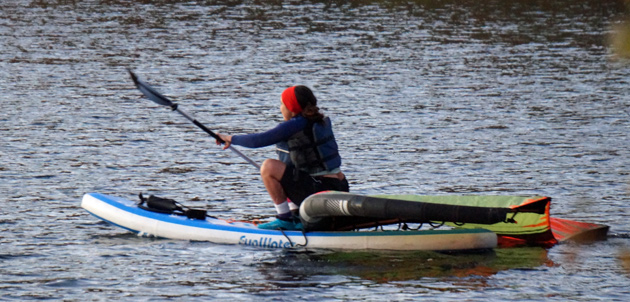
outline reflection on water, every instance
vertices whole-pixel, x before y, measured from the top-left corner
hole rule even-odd
[[[548,257],[548,251],[538,247],[530,248],[503,249],[481,252],[457,253],[417,252],[324,252],[285,253],[275,262],[259,264],[259,270],[273,280],[280,281],[304,279],[313,275],[333,275],[354,276],[364,279],[379,282],[418,280],[425,278],[441,278],[488,277],[502,271],[514,269],[523,270],[538,269],[542,266],[549,267],[555,265]]]
[[[620,263],[621,267],[622,267],[626,274],[630,275],[630,250],[629,246],[624,248],[620,249],[618,256]]]
[[[609,35],[609,43],[613,52],[618,58],[623,59],[630,59],[630,19],[626,19],[613,26]]]

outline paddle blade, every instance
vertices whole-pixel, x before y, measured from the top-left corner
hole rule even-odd
[[[142,81],[129,69],[129,73],[133,81],[136,86],[147,98],[156,103],[165,106],[173,106],[174,104],[172,101],[158,92],[148,84]]]

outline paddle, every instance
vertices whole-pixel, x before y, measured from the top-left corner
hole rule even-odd
[[[178,104],[174,103],[169,99],[158,92],[148,84],[142,81],[130,70],[128,70],[131,77],[134,83],[139,90],[150,100],[160,105],[168,106],[174,111],[176,111],[182,115],[211,136],[221,143],[225,143],[218,135],[196,120],[178,108]],[[229,149],[251,164],[255,166],[260,171],[260,165],[259,165],[251,159],[230,145]]]

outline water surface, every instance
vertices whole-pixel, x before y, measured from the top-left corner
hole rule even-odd
[[[14,0],[0,3],[0,138],[0,206],[0,290],[4,299],[103,300],[221,299],[310,300],[416,300],[421,297],[436,300],[627,300],[630,273],[628,236],[630,151],[629,64],[615,59],[605,42],[611,26],[619,22],[627,10],[621,1],[415,1],[285,2],[227,1],[46,1]],[[201,243],[141,238],[100,222],[79,207],[83,193],[98,192],[133,198],[141,191],[173,198],[192,206],[202,206],[221,218],[271,217],[273,208],[255,170],[236,156],[215,146],[213,141],[183,118],[142,98],[128,77],[126,69],[132,69],[213,130],[233,134],[264,130],[282,120],[278,110],[280,92],[289,85],[304,84],[313,88],[325,113],[332,117],[353,192],[367,194],[531,194],[551,196],[553,216],[611,225],[611,239],[587,245],[565,244],[546,250],[538,248],[499,250],[481,254],[288,252]],[[272,147],[242,151],[259,162],[274,155]]]

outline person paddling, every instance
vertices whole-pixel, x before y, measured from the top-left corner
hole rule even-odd
[[[307,197],[315,193],[331,190],[349,192],[349,184],[341,168],[341,158],[338,151],[338,146],[334,136],[330,119],[318,111],[317,100],[312,91],[308,87],[299,85],[287,88],[281,95],[281,103],[280,108],[284,121],[275,127],[264,132],[242,135],[233,135],[217,134],[225,143],[223,149],[229,148],[231,144],[252,148],[257,148],[276,144],[280,146],[287,146],[290,158],[290,163],[286,160],[268,159],[263,162],[260,172],[264,184],[275,206],[277,213],[276,220],[257,226],[263,229],[273,229],[296,230],[302,229],[301,223],[293,218],[287,197],[293,203],[298,206]],[[217,140],[217,145],[222,143]]]

